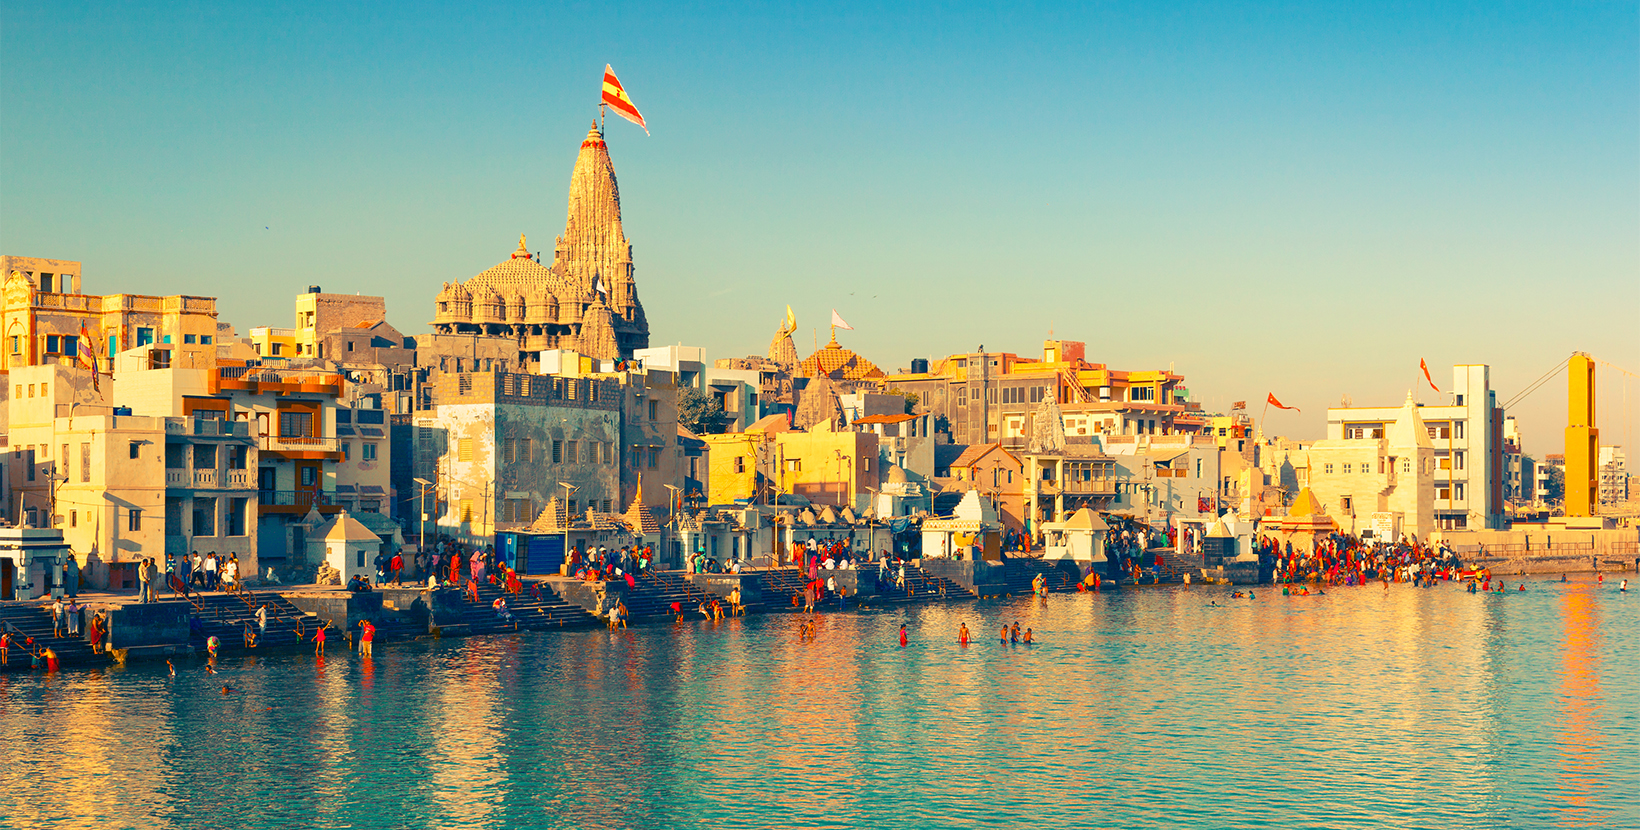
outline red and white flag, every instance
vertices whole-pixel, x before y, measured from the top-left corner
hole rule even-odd
[[[835,309],[833,308],[831,325],[835,328],[839,328],[847,330],[853,330],[852,327],[843,320]]]
[[[1420,367],[1426,380],[1432,389],[1438,393],[1441,391],[1433,382],[1427,364],[1424,359],[1420,359]]]
[[[1283,404],[1271,393],[1267,393],[1267,404],[1285,410],[1302,411],[1295,407],[1290,407]]]
[[[632,102],[610,66],[606,64],[606,68],[602,88],[602,102],[612,108],[616,114],[643,128],[647,135],[648,131],[643,117]]]

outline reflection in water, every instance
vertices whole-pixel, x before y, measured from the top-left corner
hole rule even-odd
[[[379,644],[373,662],[339,648],[323,663],[307,652],[224,661],[220,676],[184,659],[174,679],[152,663],[99,672],[0,677],[0,825],[59,827],[751,827],[1371,827],[1482,828],[1560,824],[1640,825],[1627,783],[1640,779],[1633,715],[1640,710],[1640,650],[1630,633],[1640,607],[1588,584],[1535,584],[1528,593],[1473,595],[1452,588],[1339,589],[1324,596],[1230,600],[1227,591],[1204,587],[1056,596],[1043,608],[1025,598],[823,615],[814,641],[799,641],[796,615],[451,640]],[[1037,646],[998,644],[996,629],[1015,620],[1039,633]],[[966,621],[975,641],[959,648],[955,631]],[[910,647],[896,645],[899,623],[909,624]]]
[[[1596,647],[1599,633],[1593,598],[1585,590],[1565,593],[1561,601],[1565,640],[1559,677],[1560,722],[1555,732],[1559,755],[1556,782],[1558,802],[1555,806],[1562,826],[1591,826],[1607,822],[1610,814],[1596,799],[1610,787],[1605,778],[1604,736],[1600,727],[1603,704],[1600,690],[1599,659]]]

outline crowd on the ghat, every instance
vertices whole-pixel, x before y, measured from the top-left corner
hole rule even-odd
[[[1471,575],[1460,570],[1463,564],[1446,545],[1430,546],[1411,538],[1392,543],[1366,541],[1350,535],[1333,534],[1316,540],[1311,550],[1295,549],[1290,541],[1283,544],[1268,536],[1261,536],[1256,545],[1262,568],[1267,569],[1275,583],[1315,583],[1332,586],[1350,586],[1363,585],[1375,580],[1386,585],[1391,582],[1410,583],[1416,586],[1431,586],[1440,580]]]

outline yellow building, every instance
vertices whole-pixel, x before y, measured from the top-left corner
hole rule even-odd
[[[78,358],[82,325],[94,340],[103,371],[109,371],[109,361],[115,353],[150,344],[171,344],[174,359],[181,365],[196,368],[215,368],[216,307],[214,298],[179,295],[165,297],[127,294],[89,295],[81,293],[81,263],[28,257],[0,256],[0,274],[4,274],[4,284],[0,291],[0,330],[5,334],[0,349],[0,369],[56,363],[71,364]]]
[[[715,505],[726,505],[741,500],[772,502],[777,493],[803,496],[812,503],[863,509],[871,493],[879,490],[878,435],[868,432],[833,431],[823,426],[808,432],[789,429],[786,414],[776,414],[755,423],[744,432],[701,436],[708,446],[709,461],[708,502]]]
[[[298,343],[295,330],[289,328],[267,327],[250,328],[250,340],[257,354],[265,358],[290,359],[298,354]]]

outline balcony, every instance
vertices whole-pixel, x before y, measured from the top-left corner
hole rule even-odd
[[[167,435],[182,435],[249,438],[249,423],[244,421],[230,421],[214,418],[185,418],[169,417],[164,420]]]
[[[288,457],[301,458],[328,458],[341,459],[338,439],[334,437],[294,436],[263,436],[260,440],[260,451],[282,454]]]
[[[262,513],[293,513],[304,514],[313,509],[317,509],[320,513],[329,514],[339,512],[341,507],[333,503],[329,494],[322,491],[300,491],[258,490],[258,505]]]
[[[166,486],[170,488],[193,489],[248,489],[252,487],[250,471],[246,469],[229,469],[225,470],[203,469],[169,468],[166,472]]]
[[[1054,480],[1041,480],[1037,482],[1036,492],[1041,495],[1082,495],[1105,496],[1115,495],[1116,489],[1116,481],[1112,479],[1099,479],[1095,480],[1059,482]]]

